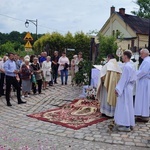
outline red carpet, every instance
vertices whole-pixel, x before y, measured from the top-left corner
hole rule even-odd
[[[100,107],[98,101],[96,100],[78,99],[77,99],[72,102],[68,104],[63,105],[61,108],[51,109],[53,110],[47,110],[47,111],[34,114],[28,115],[27,116],[38,119],[40,120],[49,122],[54,123],[58,125],[60,125],[77,130],[81,128],[86,127],[90,125],[95,124],[103,121],[108,119],[106,118],[101,116],[101,114],[99,110]]]

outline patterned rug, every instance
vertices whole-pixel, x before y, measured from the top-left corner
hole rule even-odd
[[[49,122],[54,123],[58,125],[60,125],[77,130],[81,128],[86,127],[90,125],[95,124],[103,121],[108,119],[106,117],[102,117],[100,112],[99,109],[100,108],[99,104],[97,100],[78,99],[77,99],[72,102],[68,104],[63,105],[62,107],[50,110],[47,110],[47,111],[34,114],[28,115],[27,116],[38,119],[40,120]]]

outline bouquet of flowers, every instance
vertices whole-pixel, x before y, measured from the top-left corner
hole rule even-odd
[[[90,87],[86,89],[86,98],[88,99],[95,100],[96,98],[96,88],[92,88]]]

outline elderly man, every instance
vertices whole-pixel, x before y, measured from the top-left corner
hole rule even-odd
[[[140,52],[141,57],[143,60],[142,64],[140,66],[139,70],[137,72],[137,80],[138,78],[136,91],[135,104],[135,115],[139,117],[144,121],[148,121],[148,117],[150,116],[150,60],[149,53],[148,49],[142,49]]]

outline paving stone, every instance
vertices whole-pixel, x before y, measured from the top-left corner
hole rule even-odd
[[[113,140],[116,140],[121,141],[123,139],[119,137],[113,137]]]
[[[142,140],[134,139],[135,144],[136,143],[140,143],[141,141]]]
[[[120,134],[111,134],[112,137],[120,137]]]
[[[145,147],[146,147],[146,144],[142,143],[135,143],[136,146]]]
[[[127,135],[121,135],[122,138],[126,138],[130,136]]]
[[[113,140],[107,140],[109,139],[105,140],[106,143],[113,143]]]
[[[125,142],[125,144],[131,146],[135,146],[135,143],[131,142]]]
[[[134,140],[130,138],[123,138],[122,137],[123,141],[128,142],[132,142]]]
[[[22,149],[29,149],[34,150],[38,149],[51,150],[75,150],[79,149],[92,150],[142,150],[147,150],[150,144],[149,142],[150,132],[150,123],[146,123],[142,124],[137,122],[133,132],[128,133],[115,131],[116,132],[108,132],[108,124],[114,119],[109,119],[105,121],[83,128],[79,130],[75,130],[58,125],[51,123],[42,121],[32,118],[26,116],[26,115],[41,111],[45,111],[49,109],[58,108],[52,105],[61,105],[69,103],[71,101],[63,101],[66,100],[72,100],[76,98],[80,95],[82,91],[82,87],[78,87],[69,85],[65,86],[58,84],[44,91],[46,94],[36,95],[31,95],[31,97],[26,99],[28,104],[22,105],[18,105],[17,102],[16,95],[12,94],[12,98],[11,101],[13,105],[11,108],[6,106],[6,102],[5,97],[1,97],[0,106],[1,107],[0,112],[1,117],[0,118],[0,147],[5,145],[9,149],[15,149],[13,150]],[[60,84],[60,77],[58,81]],[[69,79],[70,82],[70,76]]]
[[[97,138],[101,138],[102,136],[103,135],[95,135],[92,137]],[[104,138],[105,137],[103,137],[103,138]]]
[[[57,135],[62,136],[66,136],[66,134],[64,133],[57,133]]]
[[[92,137],[85,137],[84,139],[86,140],[93,141],[95,139]]]

